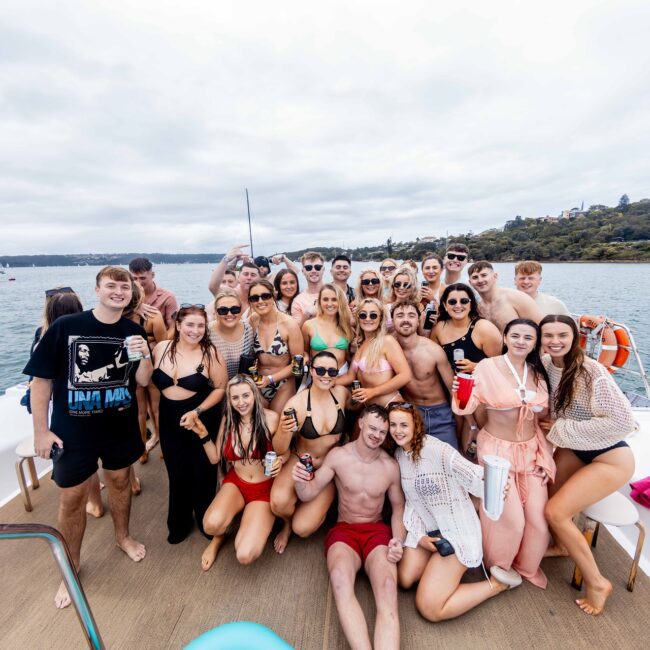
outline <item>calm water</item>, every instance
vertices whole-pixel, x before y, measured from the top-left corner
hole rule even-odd
[[[573,312],[581,313],[604,314],[615,320],[626,323],[633,331],[646,368],[650,368],[650,285],[647,280],[650,276],[650,264],[546,264],[544,268],[542,290],[563,300]],[[85,308],[94,306],[94,277],[100,267],[80,267],[19,268],[7,270],[6,274],[0,276],[0,331],[4,332],[0,339],[0,392],[24,379],[21,372],[26,362],[34,330],[39,324],[43,307],[45,289],[60,285],[73,287],[80,296]],[[207,303],[210,298],[207,285],[212,265],[205,264],[189,265],[163,265],[156,267],[156,279],[159,284],[175,292],[179,302]],[[502,286],[513,286],[513,264],[495,264]],[[375,263],[353,263],[353,279],[364,268],[380,266]],[[634,378],[625,381],[625,388],[641,389],[640,380]],[[17,278],[14,282],[7,281],[10,276]]]

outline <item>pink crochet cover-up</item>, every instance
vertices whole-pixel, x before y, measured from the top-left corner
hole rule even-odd
[[[460,415],[472,414],[481,404],[490,409],[519,409],[519,414],[513,440],[507,440],[484,428],[479,433],[477,441],[479,464],[486,454],[496,454],[511,461],[511,485],[501,518],[496,523],[480,512],[483,537],[485,566],[497,565],[505,569],[513,568],[537,586],[544,588],[548,580],[539,567],[549,542],[549,532],[544,516],[544,508],[548,499],[547,490],[540,477],[535,475],[536,467],[542,467],[552,482],[555,475],[555,464],[552,457],[552,448],[537,423],[537,414],[533,411],[548,407],[548,391],[544,382],[536,386],[534,396],[528,395],[524,402],[514,384],[514,379],[507,367],[501,367],[500,357],[483,359],[476,367],[473,374],[475,382],[472,394],[465,408],[461,410],[455,398],[452,404],[453,411]],[[523,438],[524,424],[527,420],[533,422],[534,434],[528,441]]]

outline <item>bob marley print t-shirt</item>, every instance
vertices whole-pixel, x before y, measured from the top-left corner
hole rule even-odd
[[[36,377],[53,380],[53,408],[50,429],[65,441],[91,442],[88,436],[120,436],[134,433],[139,436],[137,413],[135,372],[140,361],[129,362],[125,345],[126,337],[132,335],[146,336],[144,328],[123,317],[115,324],[105,324],[96,319],[91,310],[63,317],[56,320],[43,336],[23,372]]]

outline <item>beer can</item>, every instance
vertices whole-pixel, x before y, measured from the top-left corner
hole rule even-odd
[[[313,474],[314,468],[311,455],[308,453],[304,453],[299,456],[299,461],[310,474]]]
[[[293,408],[288,408],[283,411],[284,416],[293,418],[294,422],[294,427],[293,425],[292,431],[295,432],[298,430],[298,420],[296,410]]]
[[[266,453],[264,461],[264,476],[271,476],[272,468],[277,459],[277,455],[275,451],[270,451]]]
[[[126,337],[124,341],[125,346],[127,351],[127,356],[129,361],[137,361],[143,358],[142,352],[138,351],[131,351],[129,347],[129,343],[133,336],[133,335]]]
[[[292,362],[292,375],[300,378],[303,374],[304,366],[304,357],[301,355],[294,355]]]
[[[357,380],[354,380],[352,383],[351,387],[352,391],[356,390],[361,388],[361,382]],[[352,403],[356,404],[357,403],[356,400],[352,399]]]

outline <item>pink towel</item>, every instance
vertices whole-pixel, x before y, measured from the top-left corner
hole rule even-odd
[[[631,491],[630,495],[633,500],[647,508],[650,508],[650,477],[647,477],[631,484],[630,483]]]

